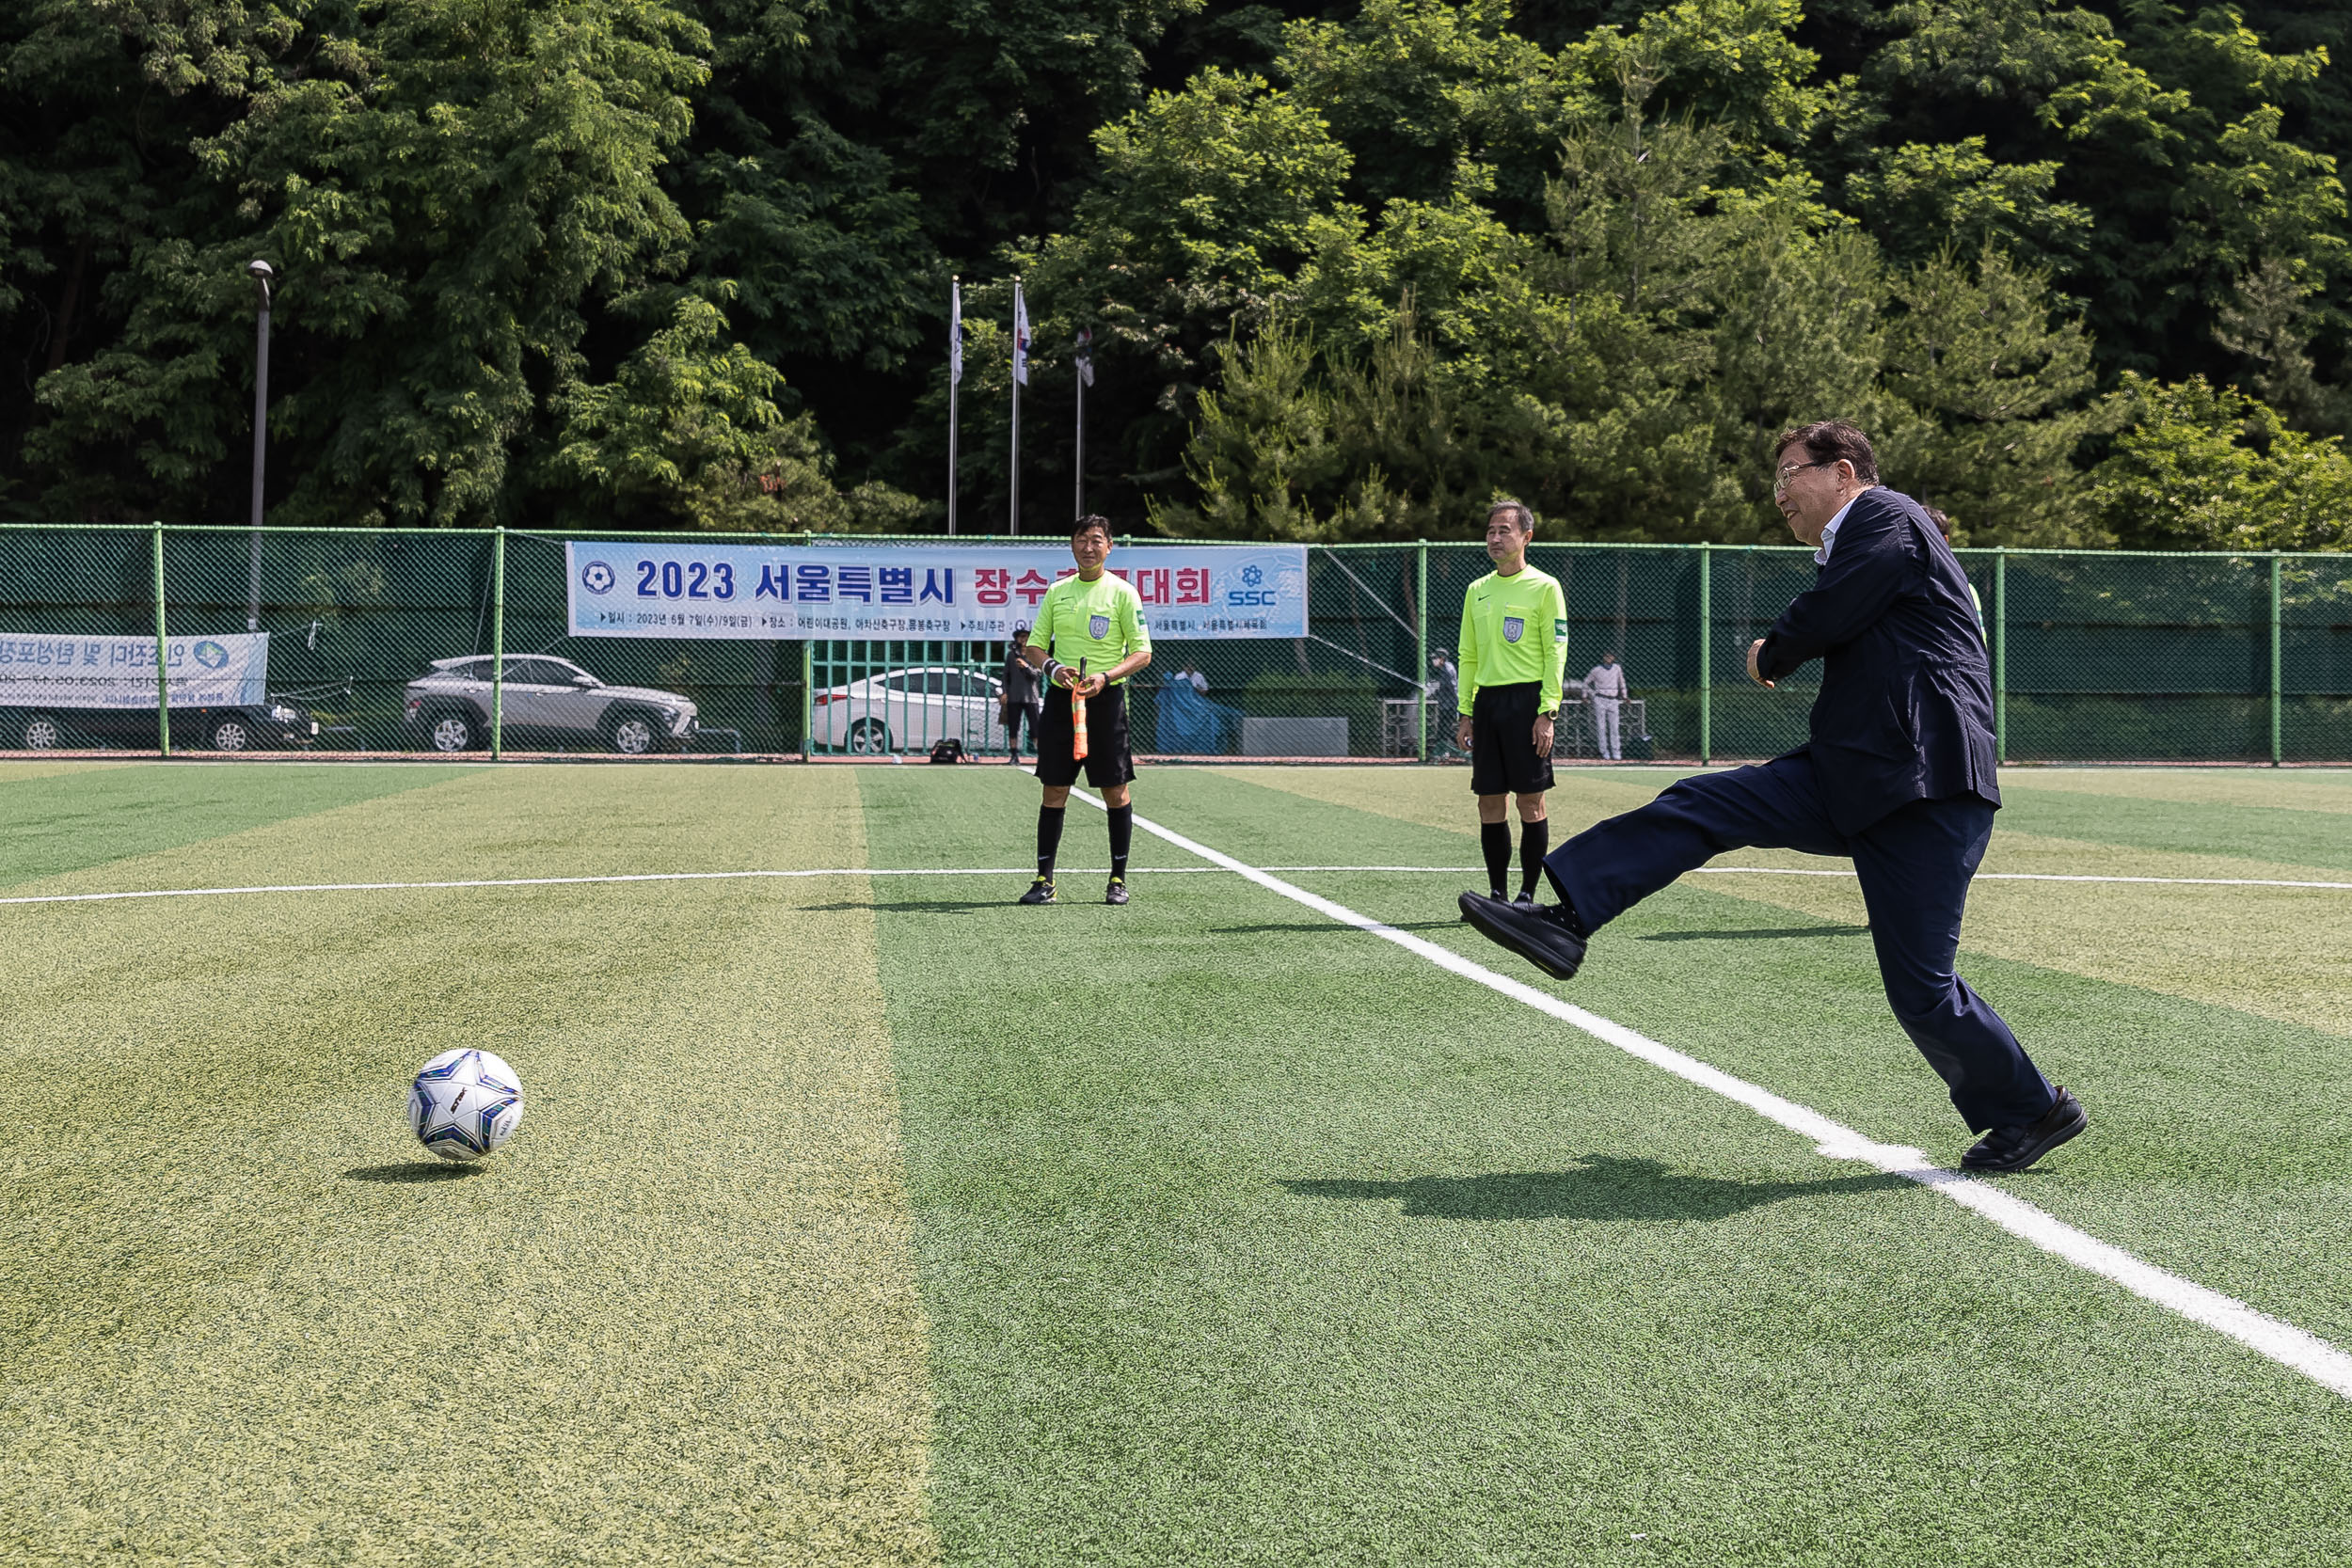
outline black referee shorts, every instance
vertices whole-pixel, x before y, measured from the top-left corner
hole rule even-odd
[[[1098,789],[1129,783],[1136,776],[1130,745],[1124,685],[1111,685],[1087,702],[1090,749],[1083,766],[1089,783]],[[1041,724],[1034,731],[1038,749],[1037,778],[1047,785],[1064,786],[1075,784],[1080,765],[1073,757],[1073,695],[1067,687],[1056,684],[1049,688]]]
[[[1548,792],[1555,783],[1550,758],[1537,754],[1533,737],[1534,722],[1540,714],[1541,682],[1526,682],[1507,685],[1480,687],[1473,699],[1471,748],[1471,784],[1474,795]]]

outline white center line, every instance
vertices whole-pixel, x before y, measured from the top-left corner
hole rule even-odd
[[[0,907],[215,896],[358,892],[514,888],[633,883],[877,877],[1032,877],[1034,866],[1008,867],[808,868],[595,875],[562,877],[232,886],[0,896]],[[2269,887],[2352,891],[2352,882],[2008,873],[1979,873],[1975,880],[2015,880],[2169,885]],[[1484,867],[1389,864],[1271,865],[1258,870],[1294,874],[1432,874],[1470,876],[1483,872]],[[1708,866],[1695,869],[1692,875],[1760,875],[1852,879],[1851,869]],[[1132,867],[1130,875],[1226,874],[1232,868],[1217,865]],[[1057,876],[1107,875],[1107,867],[1059,867]]]
[[[0,896],[0,906],[92,902],[279,894],[512,888],[632,883],[877,877],[952,877],[1032,878],[1034,865],[1012,867],[810,868],[595,875],[529,878],[232,886]],[[1303,865],[1270,868],[1294,873],[1467,873],[1474,868],[1394,865]],[[1222,866],[1135,867],[1151,875],[1224,873]],[[1063,868],[1057,875],[1108,875],[1108,867]]]
[[[1999,1188],[1934,1164],[1919,1149],[1879,1143],[1818,1113],[1542,990],[1487,969],[1444,947],[1357,912],[1137,816],[1135,827],[1340,923],[1394,943],[1448,971],[1536,1009],[1681,1079],[1734,1101],[1767,1119],[1811,1139],[1824,1158],[1859,1162],[1928,1187],[2046,1252],[2118,1284],[2137,1296],[2210,1328],[2346,1398],[2352,1398],[2352,1354],[2296,1326],[2102,1242]],[[1100,799],[1074,789],[1073,794],[1101,810]]]

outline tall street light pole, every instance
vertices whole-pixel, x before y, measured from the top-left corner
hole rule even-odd
[[[256,258],[246,268],[259,291],[255,404],[253,428],[248,613],[248,632],[258,631],[262,587],[264,473],[268,388],[269,343],[273,270],[267,261]]]

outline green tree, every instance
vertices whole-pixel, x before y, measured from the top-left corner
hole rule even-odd
[[[834,488],[809,414],[787,420],[772,402],[783,377],[740,343],[723,343],[724,321],[716,305],[689,296],[678,301],[672,325],[652,336],[623,366],[612,383],[575,383],[558,398],[563,441],[549,459],[556,477],[586,486],[596,504],[561,519],[574,526],[673,526],[681,518],[699,528],[738,531],[870,531],[904,527],[920,504],[872,481],[846,498]]]
[[[2119,431],[2110,452],[2092,471],[2091,505],[2122,545],[2145,548],[2339,550],[2352,548],[2352,461],[2338,437],[2318,437],[2288,428],[2273,409],[2232,388],[2214,386],[2199,377],[2169,386],[2129,374],[2108,402]]]
[[[1882,468],[1891,483],[1948,513],[1966,543],[2027,546],[2082,546],[2106,542],[2092,523],[2074,462],[2077,450],[2100,420],[2084,401],[2093,383],[2091,344],[2077,317],[2054,317],[2047,281],[1994,249],[1972,267],[1949,252],[1893,278],[1883,385],[1917,416],[1899,423],[1883,443]]]
[[[229,39],[126,14],[151,79],[238,99],[239,116],[194,150],[218,198],[168,231],[143,236],[110,286],[128,305],[115,342],[42,378],[38,396],[51,414],[26,445],[37,470],[61,487],[127,447],[139,477],[110,503],[193,517],[222,513],[211,471],[245,423],[250,358],[245,259],[259,254],[278,265],[287,388],[272,412],[280,468],[294,480],[273,514],[280,521],[485,522],[523,514],[533,454],[553,436],[553,404],[585,371],[590,309],[657,306],[648,285],[681,263],[689,232],[656,175],[688,126],[687,93],[701,81],[699,28],[655,0],[578,0],[486,9],[459,0],[420,0],[393,8],[309,8],[297,40],[267,31]]]

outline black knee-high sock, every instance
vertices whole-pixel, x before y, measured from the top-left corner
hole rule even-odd
[[[1123,879],[1131,848],[1134,814],[1132,804],[1107,807],[1109,843],[1113,877]]]
[[[1548,818],[1522,822],[1521,856],[1522,860],[1521,894],[1533,895],[1543,869],[1543,862],[1549,847]]]
[[[1507,821],[1493,823],[1483,823],[1481,829],[1482,846],[1490,889],[1500,891],[1507,890],[1512,847],[1510,829]]]
[[[1038,875],[1050,880],[1054,874],[1055,862],[1067,813],[1066,807],[1041,807],[1039,817],[1037,840],[1038,849]]]

